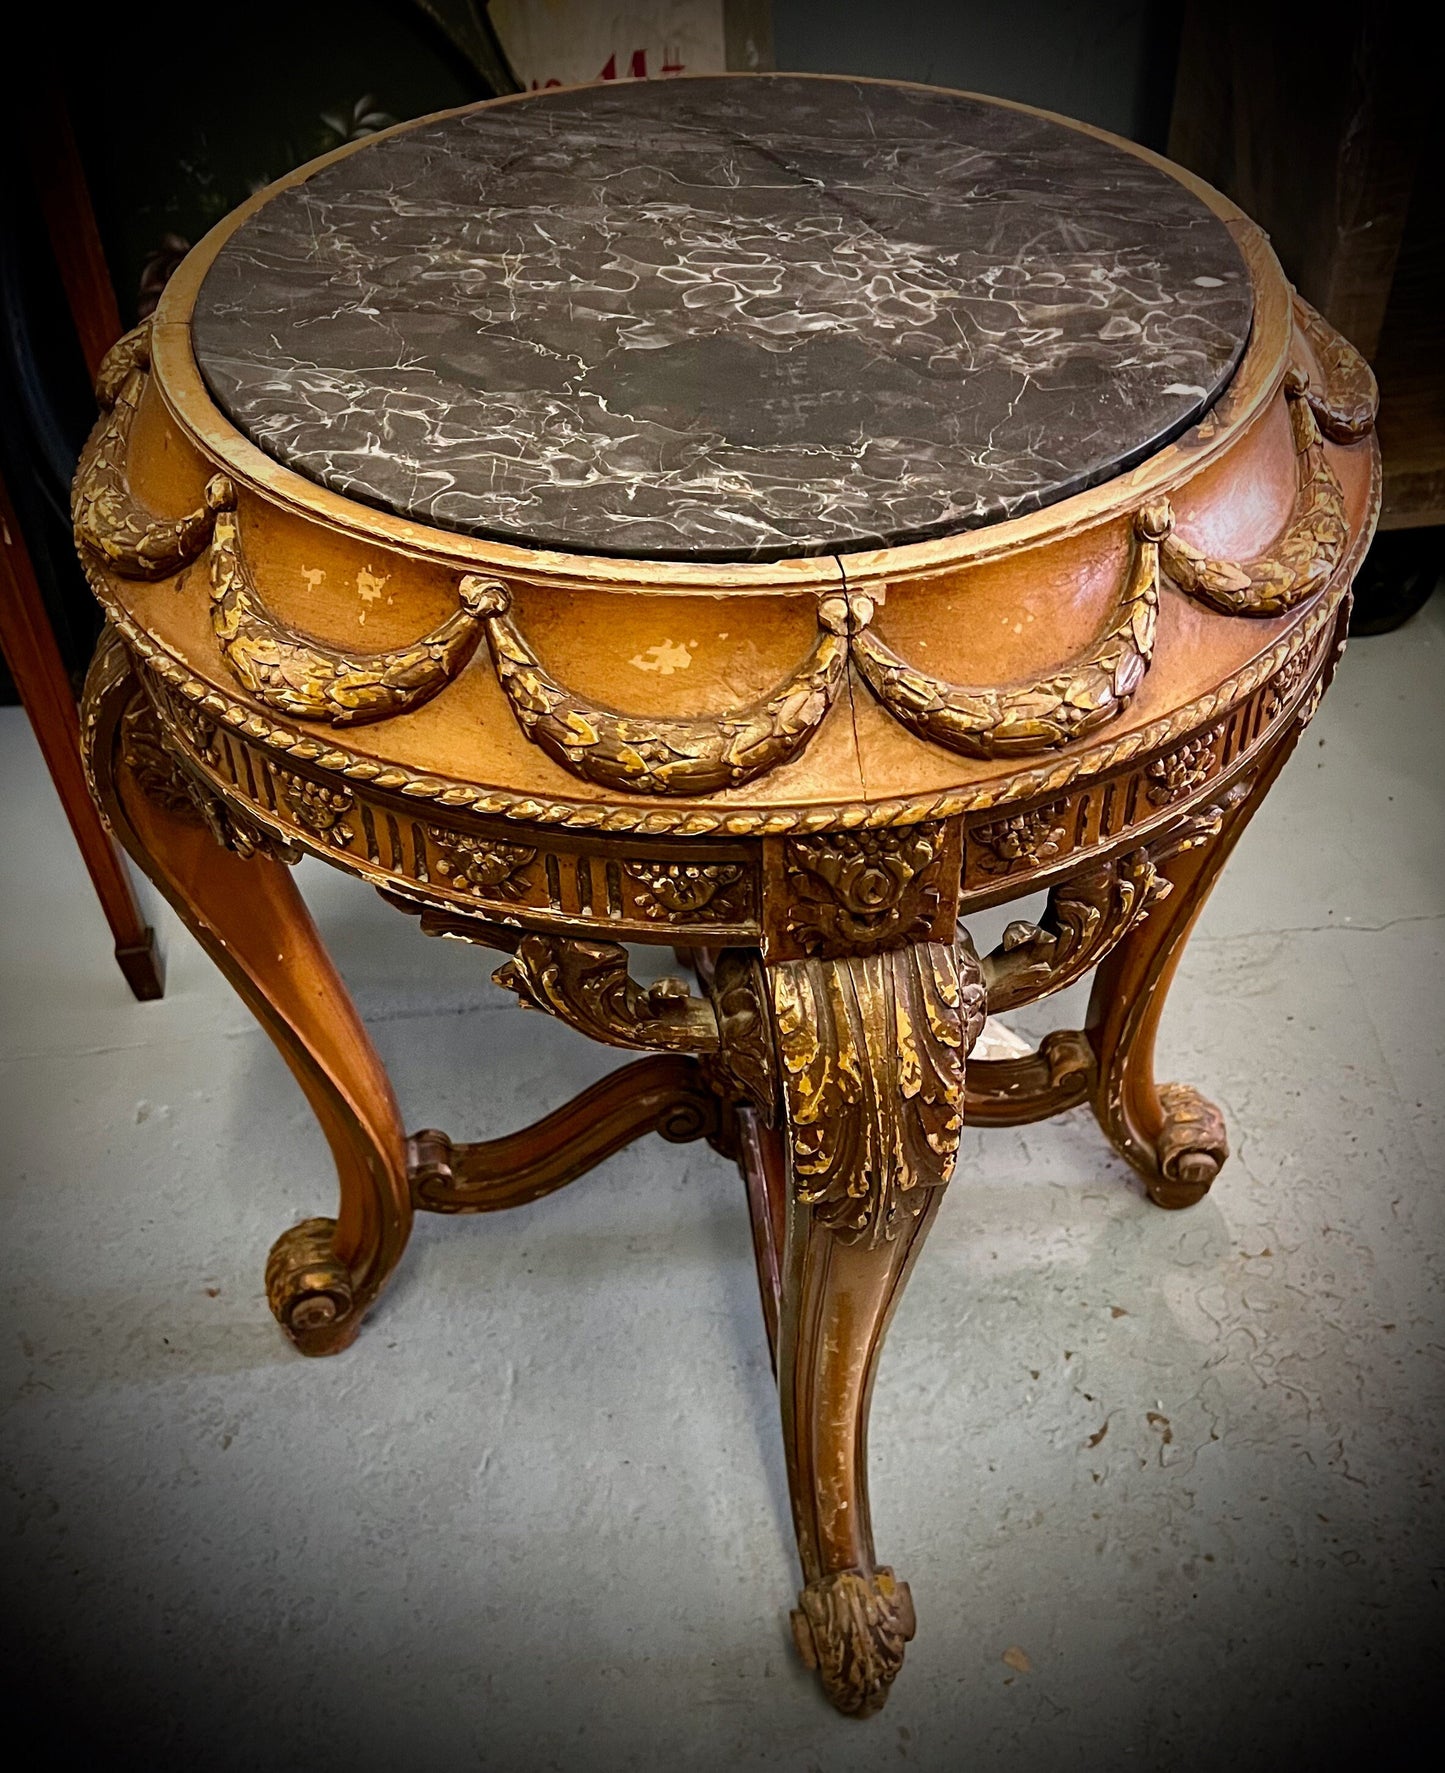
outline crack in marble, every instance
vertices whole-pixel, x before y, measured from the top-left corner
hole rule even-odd
[[[448,530],[541,546],[644,558],[755,560],[835,553],[944,535],[1031,511],[1126,469],[1195,422],[1231,376],[1248,334],[1252,305],[1246,266],[1223,224],[1180,183],[1117,147],[1045,119],[956,95],[849,81],[773,76],[596,87],[421,124],[367,147],[269,200],[223,247],[203,284],[192,323],[198,360],[215,399],[252,441],[302,474],[348,496]]]

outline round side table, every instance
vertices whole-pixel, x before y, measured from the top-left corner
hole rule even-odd
[[[73,501],[78,548],[109,622],[88,683],[83,729],[94,789],[112,827],[273,1036],[324,1126],[339,1172],[340,1208],[284,1232],[266,1269],[271,1309],[303,1354],[346,1348],[404,1251],[413,1211],[486,1212],[541,1197],[643,1134],[709,1139],[744,1171],[804,1581],[792,1622],[799,1651],[841,1711],[865,1716],[883,1704],[915,1625],[908,1585],[875,1559],[866,1484],[866,1414],[882,1334],[952,1172],[962,1124],[1020,1124],[1087,1102],[1161,1207],[1197,1202],[1228,1155],[1221,1114],[1190,1085],[1154,1081],[1153,1043],[1168,983],[1212,881],[1315,710],[1343,644],[1351,579],[1375,523],[1379,478],[1368,367],[1287,285],[1262,233],[1215,192],[1139,147],[1028,109],[931,89],[847,79],[752,76],[601,86],[506,100],[406,125],[314,163],[256,196],[190,253],[153,318],[111,351]],[[643,1054],[534,1127],[479,1144],[403,1127],[389,1082],[285,867],[303,853],[345,868],[434,933],[502,950],[498,982],[591,1038]],[[1088,1019],[1018,1058],[968,1061],[984,1021],[1094,972]],[[970,912],[1047,889],[1047,908],[980,956],[964,927]],[[691,977],[640,985],[625,943],[669,944]]]

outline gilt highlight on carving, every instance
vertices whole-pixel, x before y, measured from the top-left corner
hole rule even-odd
[[[1266,555],[1241,563],[1207,557],[1176,530],[1162,542],[1163,569],[1181,591],[1225,615],[1264,617],[1279,616],[1325,588],[1337,569],[1350,537],[1341,485],[1327,457],[1302,374],[1293,370],[1286,376],[1285,391],[1297,462],[1298,490],[1294,508],[1283,534]]]
[[[642,794],[708,794],[741,785],[800,754],[833,704],[846,671],[849,631],[865,624],[872,612],[869,600],[827,595],[818,602],[818,640],[799,669],[761,701],[713,717],[688,720],[625,714],[585,701],[559,684],[544,668],[510,616],[511,597],[500,584],[468,578],[462,582],[483,604],[492,655],[502,687],[525,734],[570,773],[611,789]]]
[[[1125,587],[1102,635],[1085,654],[1047,677],[1027,685],[963,687],[911,666],[869,629],[853,640],[853,659],[870,690],[893,717],[926,740],[956,752],[986,758],[1029,754],[1064,746],[1118,717],[1138,689],[1152,659],[1157,624],[1159,548],[1174,520],[1166,502],[1143,510],[1135,517],[1133,550]]]
[[[1373,371],[1361,353],[1296,291],[1292,299],[1297,324],[1310,346],[1322,372],[1322,384],[1309,379],[1303,392],[1325,437],[1344,446],[1358,442],[1374,429],[1379,403],[1378,386]]]
[[[928,942],[855,958],[786,962],[769,970],[796,1195],[841,1239],[873,1246],[892,1241],[922,1208],[926,1191],[948,1182],[962,1127],[964,1062],[985,1021],[984,990],[979,963],[965,937],[957,946]]]
[[[223,222],[169,283],[156,324],[111,355],[76,500],[82,565],[110,620],[81,714],[90,777],[111,829],[260,1018],[313,1104],[335,1162],[336,1202],[278,1239],[266,1274],[271,1307],[296,1350],[331,1355],[352,1341],[405,1249],[414,1209],[470,1214],[535,1201],[641,1135],[706,1140],[743,1170],[799,1555],[793,1639],[836,1708],[866,1718],[884,1703],[915,1629],[911,1592],[876,1555],[868,1494],[867,1421],[883,1338],[955,1172],[963,1125],[1020,1125],[1084,1104],[1159,1206],[1197,1201],[1227,1157],[1223,1116],[1189,1085],[1157,1085],[1153,1050],[1167,991],[1206,893],[1329,683],[1380,495],[1369,370],[1289,289],[1263,235],[1200,183],[1138,150],[1014,106],[870,81],[767,77],[620,83],[466,109],[345,149]],[[282,861],[306,851],[374,888],[475,967],[481,946],[517,998],[631,1061],[532,1125],[469,1145],[431,1127],[407,1137],[391,1083]],[[708,683],[665,719],[594,705],[570,686],[628,680],[627,659],[709,598]],[[992,682],[985,662],[1020,584],[1036,614],[1087,597],[1086,646],[1031,655],[1038,682]],[[973,1059],[985,1012],[1023,1005],[1093,972],[1088,1014],[1009,1060]],[[421,640],[363,655],[350,564],[387,582],[395,633]],[[1277,486],[1276,541],[1243,563],[1206,557]],[[966,922],[1047,887],[1046,909],[1015,919],[981,962]],[[631,945],[675,950],[682,977],[644,975]],[[126,488],[204,507],[166,523]],[[786,681],[751,699],[758,658],[778,659]],[[921,1566],[913,1585],[935,1619],[948,1605]],[[210,542],[209,566],[146,585]],[[962,686],[921,668],[951,659]]]
[[[217,490],[218,513],[210,553],[212,626],[226,664],[249,692],[265,705],[291,717],[343,726],[381,720],[410,711],[440,691],[467,663],[480,641],[482,597],[463,579],[460,609],[426,635],[407,646],[369,654],[354,654],[314,641],[275,617],[266,607],[245,565],[232,495],[221,485]]]
[[[98,372],[96,390],[103,415],[82,452],[72,491],[72,519],[77,542],[97,557],[108,570],[125,577],[151,580],[170,577],[202,552],[211,533],[216,505],[210,485],[202,507],[175,519],[158,518],[131,493],[127,470],[131,432],[144,390],[149,361],[149,321],[123,336],[107,353]]]

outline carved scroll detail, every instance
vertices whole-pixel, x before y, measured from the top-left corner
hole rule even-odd
[[[1222,830],[1226,817],[1248,798],[1254,786],[1255,776],[1253,771],[1247,771],[1232,781],[1217,800],[1198,808],[1169,829],[1150,846],[1150,854],[1156,863],[1162,863],[1212,841]]]
[[[923,1206],[929,1190],[945,1185],[951,1174],[962,1125],[965,1060],[984,1024],[985,994],[979,962],[966,936],[955,946],[935,942],[832,961],[813,959],[779,964],[768,969],[795,1196],[844,1241],[874,1248],[893,1240]]]
[[[103,416],[82,452],[72,492],[72,517],[77,543],[99,558],[108,569],[124,577],[154,580],[174,574],[202,552],[210,535],[216,509],[210,485],[203,506],[177,519],[159,518],[131,494],[127,472],[130,433],[139,408],[149,366],[149,321],[120,338],[105,356],[97,376],[96,391]]]
[[[909,1587],[886,1566],[877,1568],[871,1578],[855,1571],[836,1572],[810,1584],[799,1594],[799,1607],[791,1615],[793,1635],[804,1666],[817,1671],[830,1701],[845,1714],[866,1718],[880,1709],[903,1662],[905,1646],[915,1635],[915,1614]]]
[[[1145,507],[1135,516],[1133,554],[1123,592],[1106,628],[1087,653],[1035,683],[1011,687],[961,687],[912,667],[870,630],[853,638],[853,660],[870,690],[894,718],[922,738],[956,752],[992,759],[1056,749],[1117,718],[1139,687],[1151,662],[1157,623],[1160,544],[1169,533],[1174,518],[1166,502]]]
[[[1223,1117],[1219,1109],[1188,1084],[1172,1083],[1161,1086],[1158,1093],[1164,1119],[1156,1142],[1161,1180],[1151,1191],[1162,1206],[1190,1205],[1207,1191],[1228,1157],[1229,1149]]]
[[[724,950],[716,957],[708,987],[720,1034],[720,1054],[714,1066],[757,1107],[766,1123],[775,1123],[777,1109],[777,1082],[772,1039],[768,988],[759,955],[750,950]]]
[[[627,952],[619,945],[529,933],[520,938],[513,957],[494,972],[495,983],[516,993],[524,1007],[545,1011],[592,1038],[611,1045],[632,1049],[713,1052],[719,1047],[718,1023],[710,1002],[693,996],[681,980],[664,978],[646,989],[629,976]]]
[[[535,1124],[507,1135],[472,1143],[453,1142],[444,1132],[426,1128],[408,1138],[408,1174],[413,1203],[417,1209],[455,1215],[501,1210],[533,1201],[571,1182],[632,1141],[654,1131],[672,1143],[718,1136],[720,1104],[696,1059],[674,1055],[655,1055],[623,1065]]]
[[[265,1277],[267,1297],[274,1316],[288,1334],[295,1336],[329,1327],[350,1314],[354,1305],[352,1274],[334,1252],[336,1221],[318,1216],[301,1222],[282,1233],[269,1254]]]
[[[974,1061],[968,1068],[965,1116],[966,1124],[991,1125],[1017,1125],[1044,1119],[1087,1101],[1095,1086],[1098,1062],[1085,1032],[1061,1028],[1046,1035],[1036,1051],[1005,1059]]]
[[[1297,460],[1298,492],[1289,523],[1269,554],[1241,563],[1207,557],[1175,531],[1160,544],[1164,571],[1181,591],[1225,615],[1268,617],[1281,615],[1324,588],[1333,575],[1350,541],[1342,488],[1325,455],[1320,430],[1307,395],[1307,378],[1291,369],[1285,378],[1285,391]]]
[[[831,707],[847,670],[848,634],[870,620],[873,606],[867,598],[824,597],[818,605],[819,639],[800,668],[763,700],[715,717],[693,720],[628,715],[582,701],[547,674],[510,615],[510,593],[498,582],[468,575],[462,589],[485,611],[488,640],[500,682],[526,736],[572,774],[611,789],[639,794],[704,795],[739,786],[800,754]]]
[[[1378,388],[1375,376],[1363,356],[1315,308],[1296,292],[1292,298],[1296,325],[1307,340],[1321,368],[1324,379],[1323,389],[1308,382],[1303,391],[1320,429],[1333,443],[1350,444],[1359,441],[1373,429],[1378,409]]]
[[[353,654],[321,644],[276,618],[266,607],[245,566],[231,488],[219,475],[207,488],[218,507],[210,553],[212,625],[226,664],[249,692],[264,705],[292,717],[344,726],[385,719],[410,711],[440,691],[468,662],[481,638],[482,600],[463,583],[460,608],[426,635],[405,647],[369,654]]]
[[[1018,920],[1007,925],[1001,944],[981,961],[991,1013],[1001,1013],[1062,989],[1098,963],[1119,940],[1146,917],[1150,906],[1168,895],[1173,884],[1157,870],[1147,851],[1139,849],[1053,887],[1040,925]]]

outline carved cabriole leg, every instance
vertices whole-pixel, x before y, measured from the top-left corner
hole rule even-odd
[[[875,1561],[867,1486],[866,1432],[872,1382],[886,1327],[951,1174],[962,1123],[964,1060],[983,1023],[983,989],[977,961],[966,941],[959,948],[932,942],[865,956],[783,962],[768,967],[788,1163],[776,1364],[795,1526],[805,1583],[792,1624],[800,1652],[840,1711],[863,1718],[883,1705],[915,1626],[908,1586]]]
[[[1151,1199],[1167,1209],[1192,1206],[1207,1193],[1229,1153],[1221,1112],[1189,1084],[1155,1084],[1154,1045],[1168,990],[1189,935],[1224,864],[1290,754],[1309,715],[1295,718],[1261,762],[1183,826],[1178,841],[1155,849],[1160,871],[1173,890],[1151,908],[1146,920],[1132,928],[1096,969],[1085,1029],[1096,1060],[1092,1103],[1102,1128],[1121,1153],[1142,1176]]]
[[[338,1218],[305,1220],[278,1239],[267,1266],[267,1291],[273,1311],[298,1350],[309,1355],[332,1354],[349,1345],[404,1249],[412,1222],[404,1137],[389,1081],[285,865],[263,853],[263,834],[239,834],[201,790],[194,790],[166,753],[151,710],[118,640],[108,635],[95,658],[86,690],[85,741],[93,787],[115,836],[175,910],[273,1039],[317,1115],[336,1162],[340,1191]],[[217,831],[236,846],[222,848]]]

